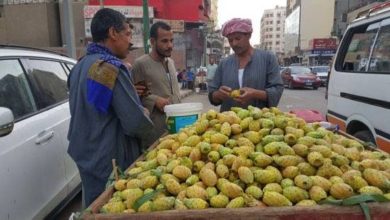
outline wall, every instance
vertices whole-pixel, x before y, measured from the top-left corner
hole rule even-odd
[[[315,0],[317,1],[309,0],[301,0],[301,5],[300,42],[300,46],[301,50],[305,50],[309,49],[309,43],[311,39],[318,38],[327,38],[331,37],[334,16],[334,12],[335,0]]]
[[[203,15],[204,11],[199,8],[199,6],[204,6],[204,0],[149,0],[149,7],[153,7],[155,10],[155,17],[158,18],[172,20],[183,20],[187,22],[198,22],[207,20],[207,18]],[[142,0],[105,0],[104,3],[106,5],[123,5],[142,6]],[[90,0],[89,3],[91,5],[99,5],[99,0]]]
[[[84,44],[85,33],[84,16],[83,12],[84,6],[85,4],[81,2],[73,2],[73,21],[75,37],[75,43],[76,47],[83,46]],[[65,33],[64,29],[63,12],[63,3],[60,3],[59,5],[61,29],[62,34],[63,44],[65,44]]]
[[[373,5],[381,3],[380,1],[370,0],[336,0],[335,3],[336,4],[335,11],[335,17],[333,25],[333,35],[338,37],[340,40],[348,24],[351,20],[348,19],[347,16],[348,13],[364,6],[373,3]]]
[[[58,4],[54,3],[46,3],[44,4],[34,4],[12,5],[4,5],[4,13],[2,19],[4,19],[2,23],[4,28],[0,29],[0,39],[2,44],[17,44],[26,46],[43,47],[61,46],[61,39],[59,27],[59,23]]]

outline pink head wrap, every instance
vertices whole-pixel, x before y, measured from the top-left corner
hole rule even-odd
[[[226,37],[228,35],[235,32],[248,33],[252,33],[253,29],[252,28],[252,23],[250,19],[248,19],[234,18],[226,22],[222,25],[222,35]]]

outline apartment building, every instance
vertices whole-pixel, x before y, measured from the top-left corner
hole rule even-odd
[[[261,48],[263,49],[272,51],[279,56],[284,54],[284,30],[286,14],[286,8],[284,7],[277,6],[273,9],[265,10],[261,19],[260,36],[260,40]]]
[[[335,0],[287,0],[285,27],[285,53],[284,62],[285,64],[294,63],[300,63],[308,65],[316,65],[318,64],[327,65],[335,53],[334,42],[331,35],[333,23],[335,7]],[[315,47],[313,42],[330,42],[326,43],[331,47],[322,47],[319,49]]]

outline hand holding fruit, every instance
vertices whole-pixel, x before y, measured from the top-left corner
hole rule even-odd
[[[218,91],[214,92],[213,94],[213,98],[214,98],[222,102],[223,101],[224,101],[230,98],[230,94],[232,90],[230,87],[225,86],[221,86]]]
[[[234,100],[244,105],[249,103],[254,99],[256,99],[256,94],[257,90],[252,88],[246,87],[239,89],[240,95],[235,97],[234,96]]]

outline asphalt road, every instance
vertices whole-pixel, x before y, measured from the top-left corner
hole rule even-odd
[[[282,111],[289,111],[295,109],[311,109],[316,110],[320,112],[325,115],[326,109],[325,88],[321,86],[318,90],[304,89],[296,89],[292,90],[286,88],[283,93],[282,97],[278,106]],[[196,102],[201,102],[203,105],[203,113],[212,108],[218,110],[220,107],[211,105],[208,100],[207,93],[203,92],[195,93],[185,98],[181,101],[185,103]],[[81,194],[79,194],[55,219],[62,220],[67,220],[72,213],[81,211]]]
[[[296,89],[290,90],[292,89],[285,88],[278,107],[283,111],[288,111],[296,109],[309,109],[316,110],[324,114],[326,113],[326,107],[327,103],[325,97],[325,88],[321,86],[318,90],[304,89]],[[208,100],[207,93],[201,92],[199,94],[195,94],[187,97],[182,102],[201,102],[203,105],[203,111],[205,112],[209,109],[213,108],[219,110],[219,107],[211,105]]]

